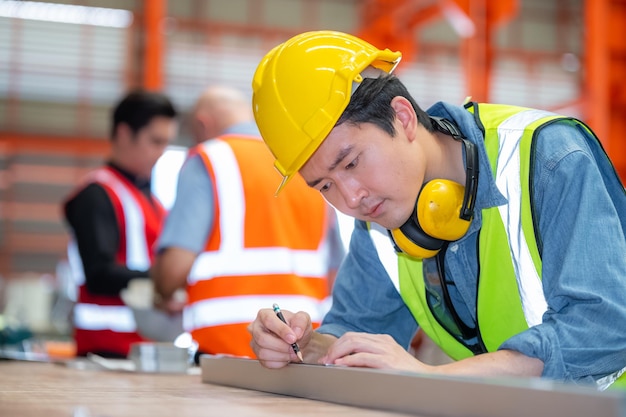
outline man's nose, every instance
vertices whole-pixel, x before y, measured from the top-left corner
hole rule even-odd
[[[361,185],[355,181],[345,183],[340,186],[340,189],[347,207],[353,210],[358,208],[361,202],[365,195],[365,191]]]

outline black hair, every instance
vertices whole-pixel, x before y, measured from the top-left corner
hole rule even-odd
[[[357,125],[364,123],[372,123],[393,137],[396,133],[393,123],[396,115],[394,110],[391,106],[391,102],[394,97],[401,96],[408,100],[416,113],[419,123],[425,127],[430,133],[434,131],[428,114],[420,108],[403,83],[394,74],[385,74],[377,78],[365,78],[360,84],[352,96],[348,105],[337,122],[336,126],[346,123]]]
[[[124,123],[128,125],[134,134],[144,127],[149,124],[154,117],[161,116],[169,118],[173,118],[177,117],[177,112],[169,98],[163,94],[144,90],[134,90],[127,94],[114,108],[112,117],[113,121],[111,133],[112,139],[115,135],[116,130],[120,123]]]

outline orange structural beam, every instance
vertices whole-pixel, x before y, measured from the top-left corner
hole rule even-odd
[[[518,0],[439,0],[435,2],[423,0],[369,0],[362,4],[362,19],[358,35],[379,47],[400,50],[403,54],[403,60],[412,61],[416,59],[418,50],[416,29],[438,18],[446,18],[462,40],[460,50],[464,63],[466,78],[466,91],[474,100],[485,101],[489,100],[490,82],[493,57],[492,31],[498,24],[502,24],[514,16],[518,10]]]
[[[626,45],[623,41],[626,36],[626,0],[586,0],[585,5],[585,82],[585,103],[584,107],[585,119],[600,138],[623,182],[626,182],[626,137],[624,133],[626,129],[626,87],[623,79],[626,72]]]
[[[491,31],[493,24],[492,16],[488,8],[488,0],[473,0],[466,11],[469,19],[473,24],[474,31],[472,35],[465,38],[463,42],[463,52],[466,86],[466,95],[470,97],[473,101],[484,102],[489,101],[490,93],[490,83],[493,64],[493,51]]]
[[[361,18],[360,27],[356,34],[379,48],[385,48],[402,52],[404,61],[412,62],[417,54],[417,46],[415,30],[420,26],[441,15],[439,5],[430,1],[418,0],[370,0],[361,5]]]
[[[164,26],[167,10],[167,0],[144,0],[144,27],[143,25],[144,37],[143,85],[146,89],[153,90],[161,90],[163,86],[163,75],[164,35]]]
[[[518,10],[518,0],[450,0],[442,2],[447,18],[463,39],[462,48],[462,54],[464,62],[466,85],[466,94],[476,101],[484,102],[490,100],[491,81],[494,56],[493,31],[496,26],[504,23],[514,16]],[[467,18],[463,22],[463,17]]]
[[[609,85],[608,81],[610,70],[609,66],[610,52],[606,38],[607,32],[606,28],[609,14],[609,2],[605,0],[587,0],[585,4],[585,25],[588,29],[585,38],[585,85],[586,99],[585,112],[587,121],[608,147],[609,127],[610,122],[609,111]]]
[[[450,0],[440,0],[440,3],[446,3],[453,2],[470,17],[473,13],[473,7],[477,6],[486,8],[488,13],[490,22],[494,25],[499,24],[504,24],[518,13],[519,7],[519,0]]]
[[[98,156],[107,157],[110,150],[110,141],[102,138],[85,138],[63,137],[5,132],[0,132],[0,157],[16,153],[51,154],[91,156]]]

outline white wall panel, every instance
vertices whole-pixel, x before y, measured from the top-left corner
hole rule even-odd
[[[321,0],[316,3],[319,10],[318,18],[320,27],[315,29],[325,29],[351,32],[357,29],[361,18],[360,13],[360,7],[363,2],[356,0]]]
[[[121,94],[125,87],[122,75],[125,67],[127,29],[109,28],[28,20],[13,20],[0,17],[0,27],[9,29],[0,31],[0,69],[3,74],[0,78],[0,96],[6,97],[11,92],[23,100],[61,102],[69,103],[85,100],[94,103],[110,103]]]
[[[580,82],[577,78],[577,74],[567,72],[561,67],[560,62],[549,62],[537,63],[529,68],[528,63],[521,59],[509,59],[501,60],[495,65],[492,77],[492,97],[490,101],[495,102],[550,109],[554,109],[565,103],[575,100],[580,94],[579,88]]]
[[[456,57],[452,56],[438,55],[439,56],[421,57],[414,63],[400,63],[398,70],[398,75],[405,83],[419,105],[425,110],[437,101],[445,101],[456,104],[462,104],[465,94],[465,83],[461,68]]]
[[[173,100],[183,110],[191,107],[202,90],[211,84],[227,84],[238,88],[251,96],[251,81],[256,67],[262,58],[265,51],[258,48],[232,47],[195,44],[181,44],[173,40],[169,42],[167,58],[167,83],[166,90]]]
[[[251,1],[260,1],[258,0],[207,0],[204,5],[205,13],[203,17],[208,18],[214,21],[221,21],[243,23],[250,22],[262,24],[261,20],[257,22],[249,16]],[[259,4],[263,4],[262,0]]]
[[[305,27],[308,26],[304,15],[303,9],[305,1],[283,0],[264,0],[264,10],[260,20],[270,27],[283,28]]]

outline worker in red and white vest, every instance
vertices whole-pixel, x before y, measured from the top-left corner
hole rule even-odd
[[[162,205],[152,193],[150,183],[152,168],[165,149],[176,137],[178,130],[177,112],[167,97],[155,92],[135,91],[125,96],[114,109],[112,119],[111,153],[106,165],[87,174],[64,202],[64,214],[70,230],[68,257],[79,289],[77,302],[73,312],[74,337],[78,356],[83,356],[90,352],[107,357],[127,357],[131,343],[144,340],[138,332],[132,310],[124,304],[120,294],[132,279],[141,278],[148,279],[154,243],[161,229],[166,212]]]

